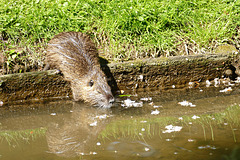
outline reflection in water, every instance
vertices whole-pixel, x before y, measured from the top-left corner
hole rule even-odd
[[[153,148],[149,145],[141,141],[126,141],[122,140],[124,141],[118,141],[112,142],[108,145],[107,150],[111,152],[118,152],[118,155],[123,156],[129,155],[134,156],[144,157],[148,157],[152,156],[155,152],[155,149]]]
[[[99,109],[82,105],[84,104],[73,103],[73,107],[71,111],[72,113],[66,117],[59,117],[58,123],[51,123],[48,130],[46,134],[47,141],[50,152],[58,155],[64,157],[73,157],[85,154],[91,152],[92,146],[96,145],[96,141],[99,133],[103,130],[108,120],[106,118],[110,116],[110,111],[108,110]]]
[[[63,101],[49,102],[37,104],[30,104],[26,106],[8,106],[4,108],[0,108],[0,160],[28,159],[30,157],[35,160],[60,160],[64,159],[73,160],[82,158],[84,159],[125,160],[142,159],[146,160],[161,159],[165,160],[186,159],[232,159],[238,155],[239,147],[233,148],[240,145],[240,106],[240,90],[236,87],[229,93],[218,92],[224,88],[207,88],[197,89],[175,90],[156,92],[138,93],[138,96],[124,97],[119,98],[117,105],[109,110],[104,110],[92,107],[86,106],[82,103],[77,103],[70,101]],[[127,106],[126,99],[130,99],[127,102],[136,103],[141,103],[141,106],[135,107],[132,104]],[[182,105],[178,102],[191,102],[194,107],[190,105]],[[121,106],[124,102],[126,106]],[[157,114],[153,114],[158,110]]]
[[[93,107],[86,106],[85,104],[71,101],[58,101],[58,102],[43,104],[34,105],[30,105],[26,108],[18,108],[18,106],[11,108],[1,108],[0,115],[0,140],[3,140],[0,144],[0,159],[7,157],[6,159],[16,159],[11,153],[12,149],[19,149],[18,146],[23,150],[25,145],[29,143],[33,143],[43,136],[46,138],[47,150],[45,150],[43,156],[49,156],[49,153],[57,155],[57,156],[66,158],[77,157],[88,154],[94,150],[94,146],[96,146],[96,142],[98,135],[105,127],[111,116],[111,110],[104,109],[100,109]],[[29,155],[39,149],[37,144],[35,149],[33,148],[25,150],[24,154]],[[4,146],[6,141],[12,148],[8,151]],[[41,156],[34,159],[42,159]],[[4,151],[4,155],[1,151],[2,148]],[[17,155],[17,150],[15,152]]]

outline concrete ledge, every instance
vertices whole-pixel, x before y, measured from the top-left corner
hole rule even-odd
[[[103,64],[102,67],[109,79],[109,83],[113,90],[119,89],[124,90],[124,89],[149,90],[171,88],[172,85],[180,86],[184,86],[191,81],[200,81],[211,80],[217,77],[222,77],[227,69],[232,69],[234,74],[234,68],[232,64],[235,54],[221,54],[219,55],[204,55],[184,56],[180,56],[165,58],[145,59],[141,60],[131,61],[119,63]],[[52,98],[71,98],[71,91],[69,82],[64,81],[63,76],[56,70],[48,70],[50,71],[33,72],[0,76],[0,100],[4,103],[11,103],[20,102],[28,100],[38,100]]]
[[[211,80],[217,77],[222,77],[227,69],[235,70],[232,64],[231,66],[234,56],[233,54],[222,54],[220,55],[206,55],[184,56],[180,56],[165,58],[148,59],[119,63],[109,64],[109,67],[120,89],[125,88],[129,89],[138,88],[161,88],[168,88],[174,85],[184,85],[191,81],[200,81]]]
[[[32,72],[17,74],[12,74],[0,76],[0,100],[5,103],[14,103],[18,101],[35,100],[40,100],[46,98],[63,97],[67,97],[71,94],[70,83],[63,80],[63,76],[60,75],[57,70],[50,70],[48,71]]]

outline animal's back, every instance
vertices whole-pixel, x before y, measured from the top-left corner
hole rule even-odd
[[[53,37],[53,39],[49,41],[48,47],[47,49],[48,53],[46,58],[47,58],[48,63],[50,63],[50,65],[54,66],[59,69],[64,73],[66,73],[64,77],[68,80],[72,79],[74,75],[78,77],[82,76],[89,72],[94,66],[100,66],[98,60],[98,52],[94,44],[88,36],[80,32],[63,32]],[[70,76],[67,74],[71,74]]]

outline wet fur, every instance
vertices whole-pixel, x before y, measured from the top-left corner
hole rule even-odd
[[[57,35],[51,40],[49,42],[47,49],[47,53],[46,57],[47,63],[51,66],[61,70],[66,80],[71,82],[71,88],[73,93],[73,97],[75,101],[83,100],[90,103],[90,104],[95,105],[102,107],[110,107],[113,100],[113,98],[110,87],[107,83],[106,78],[100,67],[98,52],[94,44],[88,36],[82,33],[78,32],[64,32]],[[93,81],[93,85],[89,82]]]

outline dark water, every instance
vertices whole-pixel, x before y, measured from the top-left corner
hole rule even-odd
[[[164,91],[153,91],[137,93],[131,92],[125,93],[133,95],[130,97],[125,97],[117,98],[117,102],[113,108],[109,110],[105,110],[87,106],[82,103],[76,103],[69,100],[35,103],[25,105],[3,106],[0,110],[0,160],[24,160],[28,159],[37,160],[88,159],[110,160],[115,159],[119,160],[148,159],[178,160],[199,159],[212,159],[235,160],[240,159],[240,90],[239,86],[232,87],[232,90],[225,92],[219,92],[228,87],[226,85],[221,87],[175,89]],[[190,106],[183,106],[180,104],[187,104],[187,101]]]

